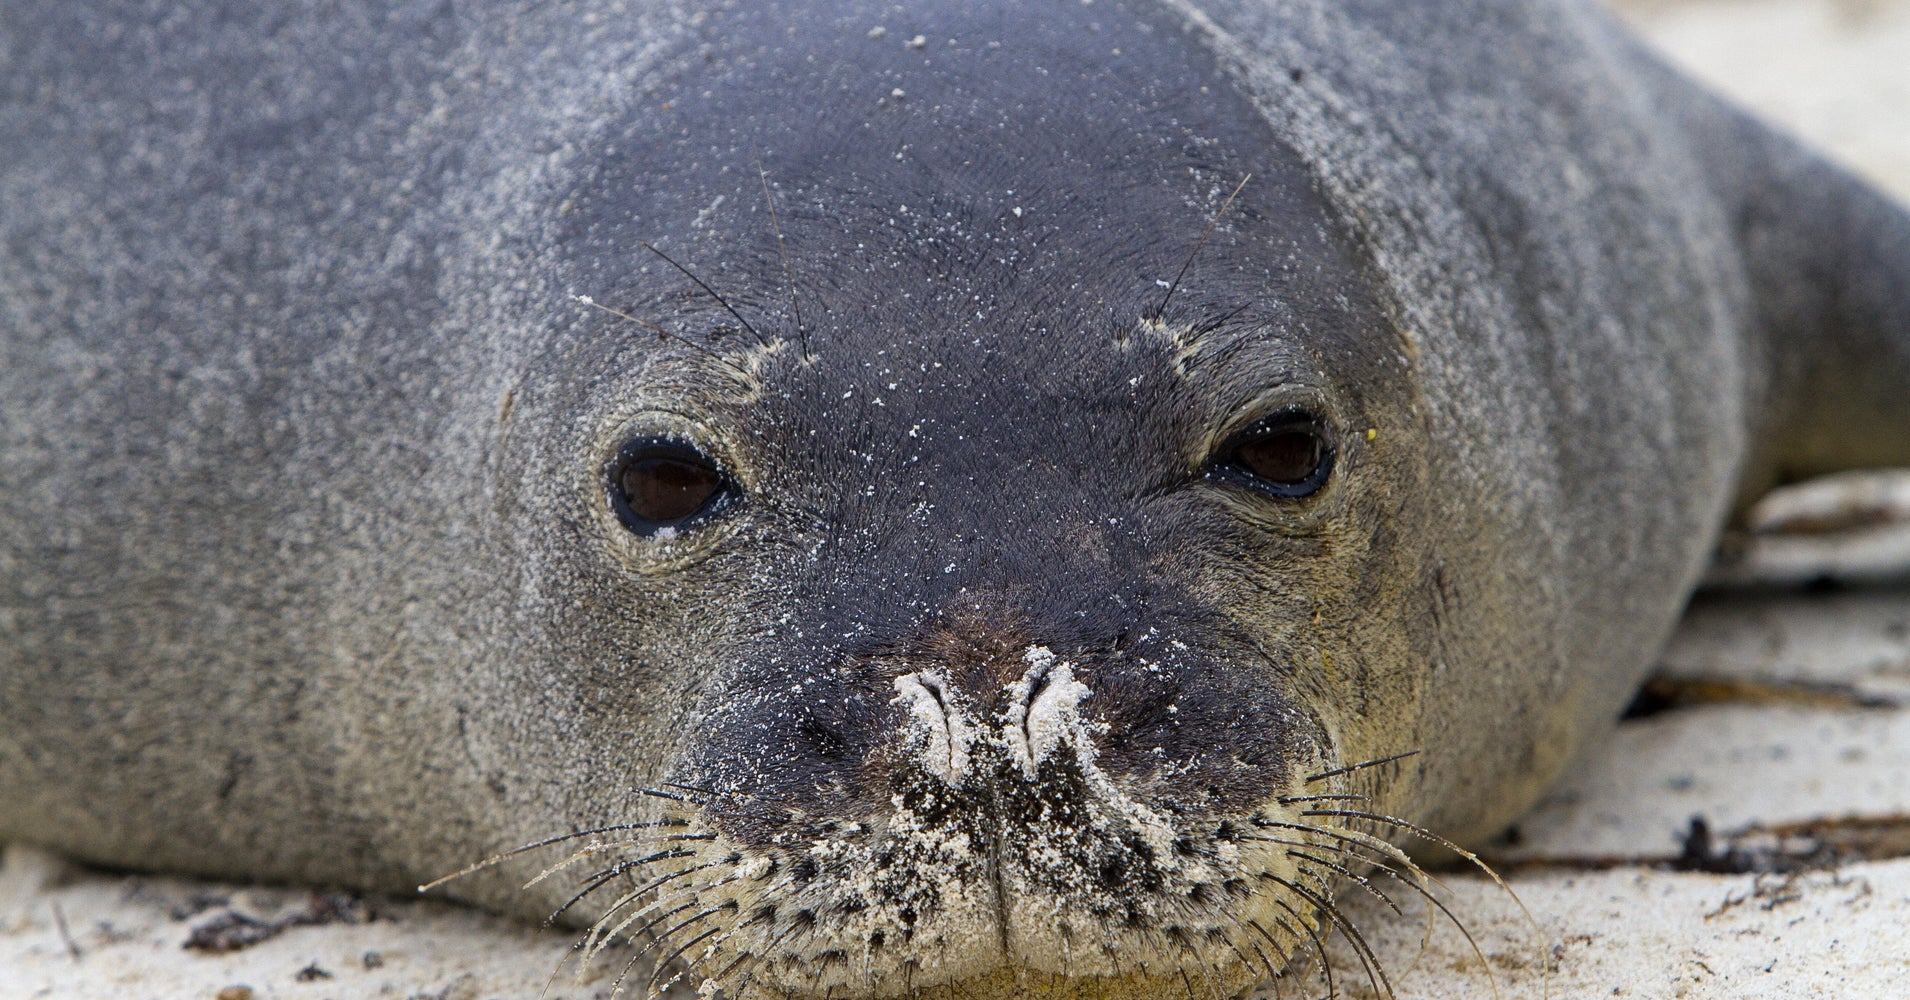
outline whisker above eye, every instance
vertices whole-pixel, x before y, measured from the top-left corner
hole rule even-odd
[[[1160,301],[1152,312],[1145,318],[1154,322],[1160,321],[1170,300],[1179,287],[1188,270],[1233,202],[1251,179],[1253,174],[1245,174],[1214,215],[1191,251]]]
[[[671,266],[683,274],[714,300],[727,312],[765,348],[771,347],[771,342],[752,325],[722,296],[716,292],[699,277],[687,268],[653,245],[647,242],[639,244],[662,259]]]

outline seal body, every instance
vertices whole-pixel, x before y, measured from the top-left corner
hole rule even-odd
[[[0,29],[0,658],[0,833],[110,864],[402,890],[508,845],[568,834],[594,874],[517,889],[542,863],[520,856],[450,886],[463,899],[540,916],[580,892],[601,935],[635,934],[734,994],[1126,994],[1237,990],[1281,974],[1331,920],[1334,880],[1366,865],[1408,871],[1392,843],[1418,827],[1470,841],[1509,823],[1620,709],[1668,632],[1731,512],[1781,477],[1910,459],[1910,223],[1901,209],[1669,74],[1595,8],[1575,3],[766,3],[326,7],[16,5]]]

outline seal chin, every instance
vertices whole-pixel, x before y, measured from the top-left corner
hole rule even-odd
[[[1244,814],[1220,815],[1167,807],[1155,792],[1175,779],[1170,772],[1141,781],[1097,766],[1108,725],[1082,711],[1092,692],[1073,666],[1042,646],[1028,646],[1020,659],[1024,670],[993,706],[980,704],[938,670],[915,670],[892,678],[896,727],[886,752],[871,757],[886,773],[887,798],[855,819],[822,819],[795,825],[763,845],[724,834],[719,810],[698,809],[671,885],[640,913],[660,939],[660,956],[684,959],[693,975],[735,997],[752,994],[875,998],[900,995],[1150,997],[1187,992],[1228,995],[1279,974],[1315,940],[1316,908],[1334,874],[1308,865],[1295,845],[1328,856],[1346,851],[1312,829],[1302,814],[1305,779],[1291,776],[1284,791]]]

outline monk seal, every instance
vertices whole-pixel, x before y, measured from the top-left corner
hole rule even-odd
[[[0,834],[111,865],[403,890],[514,844],[548,841],[446,885],[457,898],[530,916],[565,911],[732,996],[1223,996],[1282,977],[1334,927],[1336,884],[1413,885],[1397,847],[1420,832],[1470,843],[1512,820],[1625,703],[1735,510],[1782,477],[1910,459],[1910,219],[1902,209],[1681,80],[1588,3],[1173,0],[640,4],[12,4],[0,32],[0,233]]]

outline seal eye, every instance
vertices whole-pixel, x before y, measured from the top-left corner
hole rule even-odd
[[[728,506],[735,493],[733,482],[709,457],[691,445],[676,440],[644,438],[627,442],[606,468],[608,493],[612,509],[628,530],[649,537],[669,529],[688,527]]]
[[[1246,485],[1282,498],[1302,498],[1319,491],[1331,474],[1334,455],[1318,419],[1302,411],[1288,411],[1263,420],[1230,438],[1219,452],[1208,475]]]

